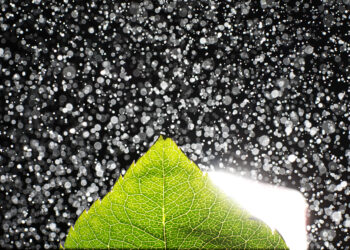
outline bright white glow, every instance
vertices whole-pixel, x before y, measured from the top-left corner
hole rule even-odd
[[[208,175],[215,185],[232,198],[252,215],[266,223],[272,230],[276,229],[283,237],[288,247],[292,250],[302,250],[307,249],[308,245],[307,241],[306,222],[307,204],[302,194],[296,190],[265,184],[239,177],[229,173],[219,172],[208,172]]]

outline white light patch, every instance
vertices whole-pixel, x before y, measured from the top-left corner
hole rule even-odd
[[[215,185],[232,198],[252,215],[267,224],[272,230],[276,230],[281,234],[287,245],[292,250],[304,250],[308,247],[306,226],[307,222],[306,216],[307,210],[307,204],[302,194],[295,190],[261,183],[228,173],[220,172],[208,172],[208,175]]]

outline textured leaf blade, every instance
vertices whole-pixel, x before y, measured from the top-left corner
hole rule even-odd
[[[219,248],[287,248],[279,233],[274,233],[262,222],[250,219],[250,215],[214,186],[206,175],[192,162],[187,158],[171,139],[164,140],[160,137],[147,153],[128,169],[124,177],[119,179],[111,191],[104,197],[102,201],[98,200],[93,204],[88,212],[84,211],[75,224],[70,230],[64,245],[65,248]]]

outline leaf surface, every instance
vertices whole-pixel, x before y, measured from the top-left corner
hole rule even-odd
[[[97,200],[88,211],[84,211],[70,230],[64,245],[65,248],[241,248],[288,248],[278,232],[272,232],[268,226],[257,220],[252,219],[248,213],[216,187],[212,183],[208,177],[193,162],[189,160],[171,139],[164,140],[161,136],[154,145],[136,163],[131,165],[124,177],[120,177],[111,191],[101,201]]]

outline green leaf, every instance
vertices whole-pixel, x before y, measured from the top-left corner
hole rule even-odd
[[[204,248],[288,248],[278,232],[272,232],[268,226],[259,221],[252,219],[249,214],[216,187],[212,183],[208,177],[193,162],[189,160],[171,139],[164,140],[161,136],[154,145],[136,163],[131,165],[124,177],[120,177],[111,191],[101,201],[97,200],[88,211],[84,211],[78,219],[75,226],[71,228],[64,244],[64,248]]]

